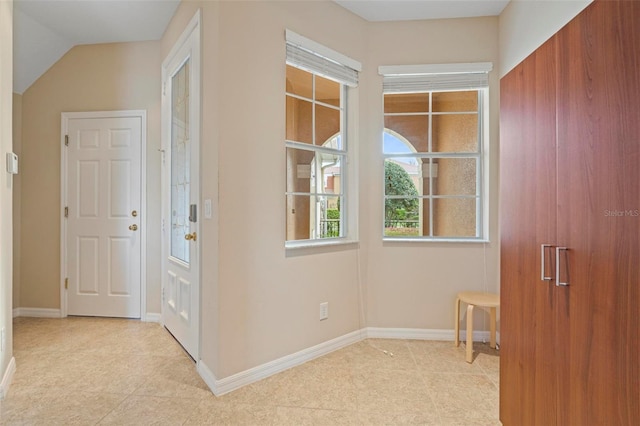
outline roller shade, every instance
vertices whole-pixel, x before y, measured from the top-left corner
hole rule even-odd
[[[361,68],[361,64],[354,60],[299,35],[291,31],[287,30],[286,35],[286,60],[287,64],[306,70],[351,87],[356,87],[358,84],[358,75]]]
[[[488,74],[492,69],[492,63],[467,63],[463,64],[443,64],[400,66],[379,66],[379,72],[383,77],[383,93],[407,93],[429,91],[462,90],[485,88],[489,86],[489,78]]]

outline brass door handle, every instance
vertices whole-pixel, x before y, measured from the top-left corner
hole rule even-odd
[[[185,235],[185,240],[191,240],[196,241],[197,239],[197,237],[196,232],[193,232],[193,233]]]
[[[139,227],[135,224],[129,226],[129,230],[134,231],[136,231],[138,228]]]

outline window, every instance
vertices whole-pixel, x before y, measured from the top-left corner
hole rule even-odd
[[[488,102],[488,73],[491,64],[455,64],[418,67],[381,67],[384,85],[384,130],[383,145],[384,169],[384,215],[383,236],[387,239],[408,239],[441,241],[486,240],[488,233],[485,174],[487,165],[485,145]]]
[[[353,238],[353,232],[349,232],[354,204],[349,196],[349,172],[350,140],[347,130],[349,92],[357,83],[360,64],[287,30],[286,101],[286,241],[288,246],[316,244]],[[346,61],[350,66],[342,64]]]

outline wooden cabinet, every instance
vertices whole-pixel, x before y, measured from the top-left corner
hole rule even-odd
[[[542,244],[553,244],[556,240],[556,54],[554,37],[501,80],[501,191],[501,373],[500,384],[501,420],[506,425],[554,425],[557,411],[555,353],[551,348],[555,347],[556,309],[557,301],[555,284],[549,280],[542,281]],[[553,247],[545,247],[545,276],[552,275],[551,252]]]
[[[640,5],[640,1],[596,1],[501,80],[501,353],[500,416],[504,425],[640,425]],[[569,285],[556,287],[556,271]],[[543,257],[546,275],[552,280],[541,280]],[[550,244],[543,252],[541,244]]]

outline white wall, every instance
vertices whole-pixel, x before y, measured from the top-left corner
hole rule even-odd
[[[594,0],[512,0],[503,11],[499,18],[500,77],[506,74],[572,19]]]
[[[6,336],[6,341],[3,349],[0,353],[0,380],[1,382],[7,373],[12,357],[12,262],[13,239],[12,234],[12,176],[6,172],[5,157],[7,152],[12,152],[12,93],[13,25],[12,20],[13,2],[0,1],[0,329],[5,330]],[[0,386],[0,399],[4,390]]]

